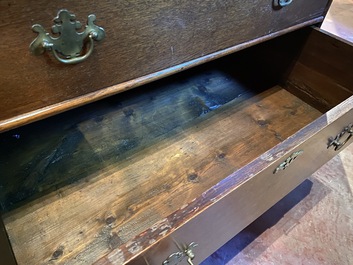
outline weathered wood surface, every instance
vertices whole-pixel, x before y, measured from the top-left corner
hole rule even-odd
[[[93,172],[81,182],[67,186],[7,214],[4,220],[19,264],[88,264],[132,238],[169,214],[188,203],[221,180],[318,117],[320,113],[279,87],[275,87],[239,103],[237,100],[199,119],[193,127],[180,128],[171,138],[164,139],[144,150],[135,156],[126,158],[118,163],[110,163],[100,170]],[[99,133],[100,127],[93,120],[78,126],[79,130],[97,157],[102,153],[100,146],[107,133]],[[110,131],[111,139],[115,142],[115,131]],[[133,115],[125,116],[125,120],[134,119]],[[70,174],[64,169],[61,174]],[[163,124],[157,126],[163,128]]]
[[[210,66],[200,67],[186,74],[178,75],[106,100],[56,117],[2,134],[0,138],[1,149],[0,156],[0,166],[2,170],[0,177],[0,183],[3,188],[0,193],[2,212],[18,206],[21,202],[43,194],[88,176],[107,166],[124,160],[144,149],[172,137],[181,130],[191,126],[195,126],[199,121],[198,117],[203,116],[210,112],[231,101],[238,102],[250,97],[273,82],[265,74],[257,76],[263,80],[257,84],[247,75],[242,74],[247,70],[240,65],[229,70],[231,61],[223,60]],[[253,89],[247,89],[251,85]]]
[[[0,80],[0,117],[3,131],[29,122],[127,89],[137,85],[141,80],[115,87],[111,86],[159,71],[257,38],[259,42],[276,35],[277,32],[298,25],[302,26],[322,21],[329,0],[308,1],[298,0],[284,8],[274,8],[272,1],[206,1],[98,1],[73,2],[69,1],[23,1],[4,1],[0,3],[0,28],[2,32],[0,72],[2,73]],[[54,61],[51,55],[36,57],[29,53],[28,46],[36,36],[31,30],[31,26],[36,23],[43,25],[48,31],[56,13],[60,8],[65,8],[75,13],[78,20],[84,23],[88,14],[95,13],[97,17],[96,23],[105,28],[107,35],[105,40],[97,44],[91,57],[86,62],[76,65],[63,65]],[[157,75],[146,77],[143,82],[161,77],[169,73],[164,72]],[[100,93],[89,94],[101,89]],[[86,97],[78,98],[88,93]],[[14,120],[7,120],[15,116]],[[180,66],[178,71],[185,67]],[[169,74],[174,70],[170,69]]]
[[[352,121],[353,113],[353,96],[340,105],[333,109],[264,154],[218,183],[191,202],[117,249],[114,250],[94,264],[99,265],[125,264],[134,265],[161,264],[170,254],[178,251],[178,247],[191,242],[197,242],[199,246],[194,249],[195,257],[193,263],[198,264],[242,230],[319,168],[339,152],[332,149],[327,149],[327,137],[335,134]],[[274,174],[275,168],[294,152],[299,150],[305,151],[287,168]],[[137,256],[134,249],[147,249],[134,260],[133,258]],[[153,238],[157,243],[151,247],[149,241]]]

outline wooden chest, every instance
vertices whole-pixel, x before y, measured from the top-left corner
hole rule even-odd
[[[2,28],[5,36],[2,40],[0,90],[1,111],[0,116],[0,198],[3,224],[0,236],[0,242],[7,264],[171,264],[198,264],[287,194],[350,143],[353,129],[353,46],[314,27],[307,27],[321,22],[330,3],[326,0],[308,1],[300,0],[288,1],[281,7],[278,1],[157,1],[88,1],[84,4],[58,1],[22,1],[1,3]],[[76,12],[77,19],[84,19],[89,13],[96,13],[96,24],[104,28],[107,37],[96,45],[86,61],[73,65],[61,64],[49,53],[36,57],[28,53],[28,45],[37,36],[28,29],[34,22],[50,27],[48,22],[61,7]]]

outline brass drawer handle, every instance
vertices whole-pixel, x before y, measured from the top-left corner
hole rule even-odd
[[[83,32],[77,32],[78,29],[81,29],[81,23],[76,20],[76,15],[69,13],[67,10],[63,9],[58,12],[57,17],[54,18],[54,24],[52,27],[52,32],[59,35],[58,37],[52,36],[39,24],[32,25],[32,30],[38,33],[38,35],[34,41],[30,45],[30,51],[35,55],[40,55],[47,51],[52,51],[55,58],[59,61],[66,64],[75,64],[86,60],[92,53],[94,46],[94,40],[97,41],[102,40],[105,36],[104,29],[94,24],[96,17],[94,14],[89,14],[87,24]]]
[[[329,148],[332,146],[334,146],[334,150],[337,151],[338,151],[349,141],[353,134],[353,125],[352,123],[348,125],[338,134],[337,134],[335,138],[330,137],[329,142],[327,148]],[[348,134],[347,138],[342,142],[340,142],[342,137],[346,135],[347,134]]]
[[[299,150],[299,151],[293,153],[283,162],[274,170],[273,174],[275,174],[279,171],[281,170],[285,170],[298,156],[302,155],[304,151],[303,150]]]
[[[191,243],[183,249],[182,249],[178,252],[172,253],[163,263],[163,265],[176,265],[179,263],[186,257],[187,259],[188,264],[193,265],[194,265],[192,261],[193,260],[195,256],[193,252],[193,249],[198,246],[198,244],[194,242]]]
[[[287,6],[292,3],[292,0],[279,0],[278,5],[279,3],[279,6],[283,7]]]

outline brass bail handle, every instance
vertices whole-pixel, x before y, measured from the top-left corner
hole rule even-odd
[[[185,253],[188,258],[187,259],[187,263],[188,261],[189,265],[194,265],[192,261],[194,259],[195,255],[193,252],[193,248],[197,246],[197,244],[195,243],[191,243],[185,251]]]
[[[194,259],[195,255],[193,252],[193,249],[198,246],[198,244],[194,242],[193,242],[186,246],[178,252],[172,253],[163,263],[163,265],[176,265],[186,258],[189,265],[194,265],[193,261],[192,260]]]
[[[52,32],[56,35],[52,36],[44,29],[42,25],[36,24],[32,26],[32,30],[38,33],[38,35],[34,41],[30,45],[30,51],[35,55],[40,55],[47,51],[51,51],[56,59],[62,63],[67,64],[75,64],[84,61],[92,54],[94,46],[94,41],[101,41],[105,36],[104,29],[94,24],[96,17],[93,13],[88,16],[87,24],[83,31],[78,32],[82,27],[80,22],[76,20],[76,16],[65,9],[63,9],[58,12],[57,17],[54,18],[54,24],[52,27]]]
[[[193,263],[191,258],[188,258],[187,261],[190,265],[194,265],[194,263]]]
[[[338,134],[337,134],[335,138],[330,138],[327,148],[329,148],[332,146],[334,146],[334,150],[337,151],[338,151],[350,140],[353,135],[353,123],[352,123],[348,125]],[[342,139],[347,134],[349,135],[344,139],[346,140],[341,141],[341,137]]]

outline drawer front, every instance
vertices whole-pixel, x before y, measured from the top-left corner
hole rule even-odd
[[[332,138],[341,133],[346,126],[353,123],[353,96],[346,101],[324,115],[291,137],[248,165],[215,186],[212,191],[203,194],[202,200],[215,193],[222,193],[222,189],[233,186],[237,179],[247,176],[246,180],[241,183],[232,191],[224,197],[216,196],[209,200],[215,203],[165,238],[153,246],[144,253],[128,264],[162,264],[173,253],[180,252],[179,248],[194,242],[199,245],[193,249],[195,255],[194,264],[198,264],[238,233],[297,186],[310,175],[353,141],[349,139],[343,147],[336,151],[333,145],[328,148],[328,144]],[[131,256],[130,250],[144,244],[136,239],[125,246],[130,246],[130,248],[112,251],[109,255],[97,262],[97,264],[120,264]],[[164,221],[151,230],[159,230],[160,235],[168,232],[166,228],[170,227],[168,220]],[[180,210],[180,212],[192,212],[197,211],[199,197],[190,205]],[[297,158],[288,163],[288,168],[282,163],[295,154]],[[347,133],[338,140],[342,143],[349,137]],[[264,170],[258,169],[263,167],[262,162],[268,165]],[[285,170],[279,169],[279,164],[287,168]],[[185,257],[180,264],[187,264]],[[173,216],[169,221],[175,221]]]
[[[0,131],[21,125],[118,92],[199,63],[198,58],[212,59],[223,54],[206,56],[260,37],[258,42],[276,36],[276,32],[284,33],[287,29],[296,25],[300,26],[321,21],[328,4],[328,0],[307,1],[303,0],[294,0],[290,5],[280,8],[272,0],[234,1],[159,1],[49,1],[9,1],[0,4],[1,27],[2,35],[0,71],[2,74],[0,78]],[[48,32],[52,24],[52,20],[60,9],[66,9],[75,14],[77,19],[85,26],[89,14],[96,14],[96,24],[104,28],[107,37],[95,45],[93,52],[87,60],[75,65],[66,65],[57,61],[49,52],[37,57],[29,53],[29,45],[38,35],[31,30],[32,24],[41,24]],[[170,70],[151,75],[164,69]],[[143,76],[142,80],[134,80]],[[232,49],[227,52],[236,51]],[[186,62],[191,62],[189,66]]]

